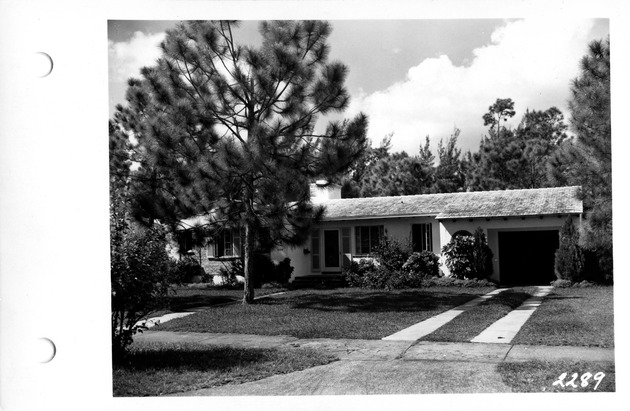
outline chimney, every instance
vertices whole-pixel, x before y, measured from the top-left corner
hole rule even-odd
[[[318,180],[310,185],[310,189],[311,201],[314,203],[319,203],[334,199],[341,199],[341,186],[336,184],[330,184],[325,180]]]

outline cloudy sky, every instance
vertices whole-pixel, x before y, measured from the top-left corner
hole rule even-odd
[[[360,111],[370,116],[369,136],[376,146],[386,134],[393,133],[393,150],[415,154],[427,135],[431,137],[431,144],[434,149],[439,139],[448,137],[455,127],[461,129],[459,145],[464,151],[477,150],[481,136],[486,132],[482,116],[497,98],[513,98],[517,115],[507,124],[515,127],[526,109],[544,110],[555,105],[568,117],[567,108],[570,81],[579,74],[579,59],[584,55],[591,40],[606,38],[609,32],[608,19],[582,19],[564,20],[556,18],[547,20],[485,20],[481,19],[445,20],[331,20],[333,31],[329,39],[332,60],[343,61],[349,68],[347,87],[351,95],[351,103],[344,116],[350,116]],[[108,21],[110,116],[116,104],[123,103],[127,78],[138,76],[139,68],[152,64],[159,55],[158,45],[165,35],[165,30],[174,26],[175,21]],[[249,21],[243,23],[237,34],[237,42],[252,45],[258,44],[257,22]]]

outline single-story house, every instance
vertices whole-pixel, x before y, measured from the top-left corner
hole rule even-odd
[[[302,247],[279,247],[271,252],[272,261],[281,261],[288,256],[294,269],[291,279],[321,277],[322,279],[338,276],[351,261],[366,257],[385,235],[404,241],[409,240],[414,251],[428,250],[439,256],[442,262],[441,250],[456,233],[473,233],[479,226],[483,229],[493,254],[493,279],[505,285],[528,284],[547,284],[554,280],[554,256],[559,244],[559,230],[569,216],[580,226],[584,206],[579,198],[579,186],[567,187],[469,192],[381,197],[342,199],[339,185],[312,184],[310,200],[325,207],[325,214],[320,224],[313,229],[307,242]],[[218,275],[220,270],[241,255],[240,230],[225,229],[204,247],[198,249],[204,269],[211,275]],[[203,216],[182,221],[182,228],[207,223]],[[446,265],[442,263],[441,270],[448,276]]]
[[[554,273],[554,256],[559,244],[559,231],[568,217],[573,217],[576,224],[581,224],[583,205],[579,197],[579,186],[565,187],[453,193],[342,199],[339,186],[332,185],[326,186],[314,184],[311,188],[311,201],[325,206],[326,210],[322,223],[312,231],[309,241],[300,248],[280,248],[271,254],[276,261],[288,256],[294,269],[293,277],[338,275],[350,261],[367,256],[384,235],[403,240],[410,239],[414,251],[428,250],[441,257],[442,247],[448,243],[453,235],[460,232],[472,233],[479,227],[483,228],[493,255],[493,279],[503,284],[547,284],[556,279]],[[441,269],[448,275],[447,267],[443,263]]]

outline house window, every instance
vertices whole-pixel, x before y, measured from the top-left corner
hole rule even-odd
[[[239,230],[234,229],[225,229],[215,236],[212,242],[208,244],[208,248],[207,252],[209,257],[236,257],[241,255],[241,243]]]
[[[370,254],[381,241],[384,235],[384,228],[381,224],[380,226],[359,226],[355,227],[355,246],[357,256]]]
[[[416,224],[412,225],[412,249],[414,252],[429,251],[433,251],[432,244],[432,223],[426,223],[424,224]]]
[[[320,237],[319,230],[313,230],[311,234],[311,245],[312,267],[312,271],[319,271],[321,267],[320,266]]]

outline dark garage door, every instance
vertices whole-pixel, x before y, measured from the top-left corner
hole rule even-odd
[[[556,279],[554,272],[554,256],[559,244],[558,230],[551,230],[547,231],[533,231],[499,232],[499,259],[500,279],[501,285],[547,285]]]

